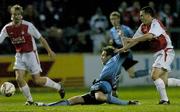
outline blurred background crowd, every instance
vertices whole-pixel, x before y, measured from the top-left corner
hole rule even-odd
[[[36,27],[43,35],[45,37],[49,44],[56,53],[91,53],[98,54],[102,47],[106,44],[109,37],[109,29],[112,27],[109,21],[109,14],[113,11],[118,11],[122,14],[121,23],[127,25],[135,31],[136,31],[141,22],[139,18],[139,10],[144,6],[148,5],[154,8],[156,12],[156,17],[160,19],[164,24],[167,28],[172,40],[175,49],[180,49],[180,0],[127,0],[80,0],[1,0],[0,7],[0,30],[6,24],[10,21],[10,15],[9,10],[12,5],[17,4],[23,6],[24,10],[24,19],[33,23]],[[14,53],[13,46],[9,44],[8,37],[0,46],[0,54],[10,54]],[[146,50],[145,44],[143,44],[132,48],[135,50]],[[46,51],[38,43],[39,51],[40,53],[44,53]]]

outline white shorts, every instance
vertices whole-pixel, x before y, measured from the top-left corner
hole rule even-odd
[[[29,71],[32,75],[37,74],[41,72],[42,72],[41,65],[40,67],[40,62],[38,56],[37,51],[31,51],[33,52],[23,53],[16,53],[15,57],[15,61],[13,69],[16,69],[25,70]]]
[[[154,62],[152,66],[152,67],[163,68],[169,71],[170,73],[171,69],[171,65],[174,59],[175,55],[175,54],[174,50],[170,48],[166,48],[165,50],[158,51],[154,56],[155,61]]]

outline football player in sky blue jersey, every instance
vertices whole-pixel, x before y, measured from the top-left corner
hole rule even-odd
[[[100,74],[100,75],[99,79],[94,81],[92,86],[91,87],[90,92],[86,93],[87,94],[72,97],[66,100],[62,100],[60,101],[47,104],[41,103],[37,103],[37,106],[51,106],[68,105],[85,104],[100,104],[104,103],[122,105],[136,105],[140,103],[137,101],[132,101],[122,100],[113,96],[112,95],[112,88],[117,80],[116,77],[120,72],[120,66],[121,64],[120,57],[119,53],[117,54],[114,53],[114,47],[110,46],[108,46],[104,48],[103,49],[101,56],[101,60],[104,66]]]
[[[120,13],[116,11],[113,11],[110,15],[110,21],[113,27],[110,30],[110,35],[111,39],[110,39],[109,43],[115,47],[116,48],[122,48],[124,44],[126,44],[127,39],[133,37],[133,33],[134,34],[132,30],[128,26],[122,25],[120,23]],[[144,70],[140,70],[136,71],[135,72],[134,65],[139,62],[135,60],[134,61],[133,56],[131,50],[126,51],[128,52],[122,53],[120,55],[119,61],[122,61],[118,64],[122,64],[119,66],[121,70],[121,67],[125,67],[124,68],[128,73],[131,78],[135,78],[142,77],[148,75],[149,75],[149,71],[148,69]],[[113,88],[114,92],[113,93],[116,97],[116,93],[115,92],[117,88],[117,86],[116,86],[114,87]],[[117,73],[117,79],[119,76],[120,72],[120,70],[118,75]]]

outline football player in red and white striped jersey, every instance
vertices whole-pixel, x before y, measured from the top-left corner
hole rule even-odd
[[[16,50],[15,60],[14,67],[13,67],[15,71],[16,77],[17,82],[21,90],[25,96],[27,100],[26,104],[29,105],[34,104],[33,99],[31,95],[30,90],[28,85],[24,79],[25,71],[29,71],[32,75],[33,81],[37,84],[43,86],[54,88],[60,92],[61,97],[64,97],[64,90],[61,84],[55,82],[49,78],[47,77],[42,77],[40,76],[40,72],[42,72],[38,56],[37,49],[35,41],[35,39],[38,39],[42,44],[47,51],[48,55],[53,59],[55,55],[56,54],[52,51],[47,42],[33,24],[27,21],[23,20],[23,15],[22,17],[23,12],[23,8],[19,5],[15,5],[11,7],[11,22],[4,26],[0,34],[0,42],[1,44],[6,37],[10,38],[10,39]]]
[[[152,8],[148,6],[145,7],[140,10],[140,18],[142,22],[142,23],[131,40],[128,40],[128,44],[125,45],[122,49],[118,49],[117,52],[124,52],[128,49],[132,47],[141,42],[148,41],[151,49],[154,53],[154,62],[152,66],[153,67],[152,69],[151,76],[158,91],[160,95],[160,100],[159,104],[170,104],[168,97],[166,93],[165,84],[166,84],[169,86],[180,86],[180,80],[178,79],[172,78],[168,78],[168,74],[171,70],[171,68],[170,66],[174,59],[175,55],[171,41],[169,36],[167,33],[165,28],[162,23],[158,20],[154,18],[154,12]]]

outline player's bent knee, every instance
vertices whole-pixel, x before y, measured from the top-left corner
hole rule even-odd
[[[101,101],[106,101],[107,99],[106,95],[104,94],[95,94],[95,96],[96,100]]]
[[[40,86],[42,85],[41,80],[38,79],[40,78],[36,78],[32,81],[37,85],[41,85]]]
[[[154,81],[160,77],[157,75],[152,75],[151,77],[153,81],[154,79]]]
[[[23,81],[24,79],[20,77],[16,77],[16,81],[19,83]]]

